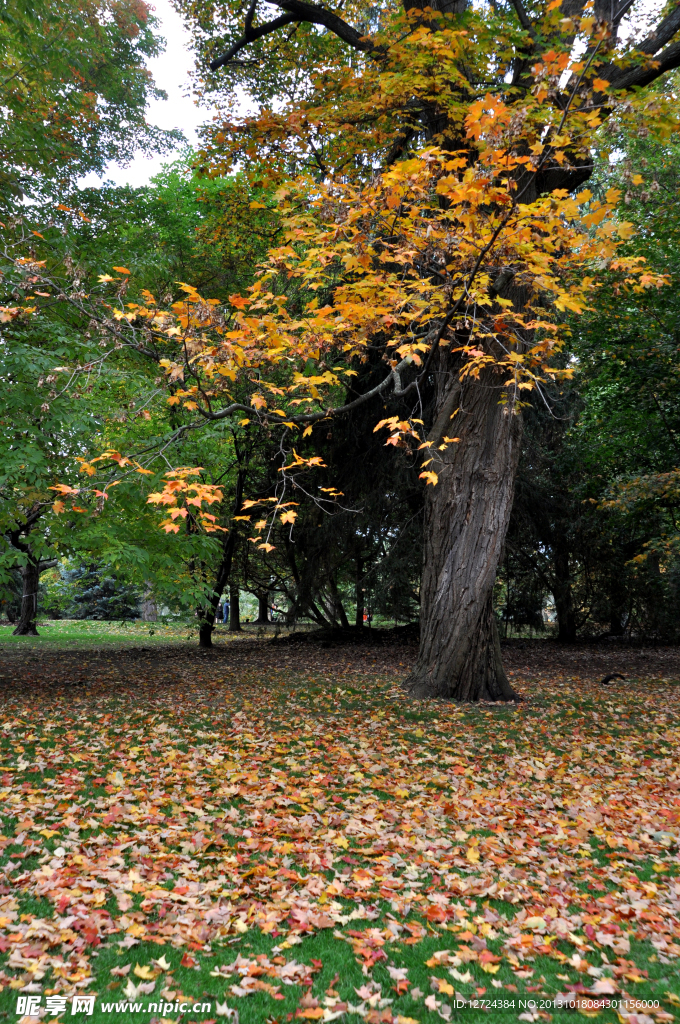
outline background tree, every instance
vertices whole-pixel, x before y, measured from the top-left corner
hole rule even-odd
[[[139,617],[139,603],[143,593],[109,566],[92,563],[72,567],[62,567],[58,584],[61,600],[64,604],[64,613],[66,617],[76,619],[111,620],[132,620]]]
[[[677,281],[678,275],[678,224],[674,196],[677,186],[677,138],[660,139],[652,136],[640,121],[625,126],[612,119],[607,126],[605,138],[616,154],[615,162],[600,161],[592,186],[602,197],[612,186],[621,187],[635,231],[626,247],[630,254],[643,257],[649,270],[664,270],[673,284],[668,288],[623,294],[614,275],[600,273],[598,298],[590,310],[572,321],[571,359],[578,372],[562,393],[553,387],[533,399],[525,423],[523,446],[503,573],[512,594],[554,595],[560,641],[573,643],[579,630],[621,636],[633,630],[637,635],[676,637],[678,613],[676,528],[677,496],[673,482],[678,461],[677,412],[679,398]],[[672,77],[665,87],[671,94],[676,82]]]
[[[149,99],[166,97],[154,84],[145,62],[162,51],[163,42],[154,32],[157,22],[144,0],[86,0],[75,6],[67,0],[6,0],[0,9],[0,202],[8,210],[19,210],[23,193],[35,200],[47,192],[54,202],[63,202],[65,188],[88,171],[102,172],[108,160],[127,162],[138,149],[147,153],[164,152],[182,138],[178,131],[167,132],[147,124],[145,114]]]

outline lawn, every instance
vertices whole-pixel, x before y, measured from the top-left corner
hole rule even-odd
[[[604,688],[579,676],[522,670],[513,680],[528,699],[519,706],[460,707],[409,702],[396,684],[413,652],[404,648],[353,651],[251,640],[189,657],[166,643],[143,657],[132,651],[58,652],[33,639],[31,647],[5,648],[0,772],[3,824],[0,890],[0,1014],[16,1021],[32,996],[50,1021],[71,1018],[74,996],[95,995],[93,1021],[239,1019],[242,1024],[304,1020],[391,1022],[574,1020],[574,1010],[554,1006],[558,992],[603,1021],[672,1021],[680,1006],[679,743],[677,682],[653,676]],[[594,999],[621,1000],[620,1009],[588,1010]],[[72,685],[76,663],[83,679]]]
[[[167,620],[157,622],[129,621],[55,620],[46,620],[38,623],[38,636],[13,636],[13,624],[0,624],[0,651],[6,645],[22,645],[28,650],[47,648],[59,649],[104,647],[114,649],[123,647],[143,645],[157,647],[178,643],[197,642],[198,627],[192,623]],[[252,624],[243,624],[243,635],[266,635],[274,633],[277,627],[273,624],[263,629]],[[220,643],[232,640],[238,636],[229,633],[227,627],[220,624],[215,628],[214,639]],[[288,632],[283,627],[279,626],[279,631]]]

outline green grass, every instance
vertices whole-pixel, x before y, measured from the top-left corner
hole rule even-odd
[[[564,991],[566,977],[576,980],[576,973],[556,964],[552,958],[538,956],[531,964],[535,976],[523,985],[504,962],[495,975],[485,974],[476,963],[461,966],[458,973],[469,971],[474,980],[467,983],[452,978],[447,967],[428,968],[425,963],[438,950],[456,950],[455,936],[440,928],[432,928],[429,935],[415,946],[397,941],[384,947],[392,967],[407,968],[411,991],[420,989],[422,995],[397,995],[385,963],[377,963],[368,977],[362,971],[349,943],[338,941],[329,929],[317,932],[284,952],[287,959],[315,966],[311,991],[323,1006],[324,995],[338,974],[333,989],[342,1000],[356,1005],[362,1001],[356,990],[373,979],[381,984],[383,998],[393,998],[390,1008],[396,1020],[399,1015],[413,1018],[421,1024],[434,1024],[443,1018],[425,1008],[424,997],[431,994],[430,979],[434,976],[452,985],[466,1000],[479,999],[480,1005],[454,1008],[452,1021],[516,1021],[532,1000],[545,1011],[557,992]],[[194,951],[190,954],[197,962],[197,967],[184,967],[180,964],[185,951],[144,941],[131,949],[121,949],[115,940],[102,948],[99,956],[92,960],[93,983],[82,991],[98,993],[93,1020],[122,1024],[133,1018],[150,1020],[155,1011],[145,1012],[149,1004],[167,1001],[159,994],[164,985],[177,994],[175,999],[211,1003],[208,1011],[178,1013],[174,1008],[165,1015],[173,1021],[215,1019],[217,1003],[238,1009],[241,1024],[263,1024],[267,1021],[286,1021],[288,1014],[294,1014],[305,988],[283,985],[272,978],[265,979],[280,987],[281,1001],[260,990],[244,998],[232,995],[231,986],[239,983],[238,973],[227,978],[210,976],[220,965],[233,963],[237,955],[252,960],[260,953],[275,958],[283,941],[254,931],[235,942],[214,945],[210,953]],[[680,993],[680,981],[677,968],[659,963],[650,944],[632,942],[630,958],[649,973],[649,980],[627,986],[638,1000],[658,1001],[662,1010],[673,1010],[666,993]],[[171,969],[158,974],[154,993],[138,995],[135,1000],[144,1010],[135,1015],[121,1008],[103,1012],[101,1005],[132,1002],[124,992],[129,978],[138,985],[142,979],[133,974],[135,966],[154,968],[152,962],[163,956]],[[0,996],[0,1014],[12,1020],[19,991],[6,989]],[[574,1011],[550,1007],[548,1011],[556,1024],[574,1022]],[[615,1023],[618,1019],[614,1010],[602,1010],[597,1016],[600,1021]],[[133,967],[124,979],[110,974],[111,969],[129,964]],[[362,1017],[348,1012],[342,1019],[358,1024]],[[374,922],[356,921],[355,928],[382,924],[380,919]],[[454,996],[440,996],[446,1002],[456,1007]],[[488,947],[500,951],[500,942],[491,942]],[[514,984],[519,990],[513,993],[504,986]],[[487,905],[502,911],[502,905],[491,902]],[[389,908],[383,904],[382,925]],[[601,967],[599,958],[590,958]],[[490,1008],[481,1008],[487,1000]]]
[[[196,624],[176,621],[156,622],[129,621],[113,622],[86,620],[45,620],[37,622],[39,636],[13,636],[14,625],[0,625],[0,649],[19,647],[29,650],[48,648],[60,649],[104,647],[108,648],[165,646],[170,644],[197,643],[198,631]],[[218,625],[213,634],[213,642],[226,643],[238,638],[238,634],[230,634],[226,626]],[[252,624],[243,624],[243,636],[254,638],[265,633]],[[267,630],[272,633],[275,627],[271,626]]]

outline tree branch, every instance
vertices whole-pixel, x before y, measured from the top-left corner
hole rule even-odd
[[[229,64],[235,55],[248,44],[285,26],[294,22],[301,22],[322,25],[353,48],[363,52],[384,53],[384,47],[378,47],[366,36],[360,34],[357,30],[335,14],[321,6],[304,2],[304,0],[276,0],[276,5],[287,13],[255,29],[252,28],[255,4],[251,3],[246,17],[243,36],[222,55],[211,62],[210,67],[214,71],[220,67]]]
[[[642,52],[651,55],[656,53],[672,39],[680,27],[680,3],[678,3],[673,11],[662,20],[657,27],[637,48]]]
[[[617,27],[623,17],[634,4],[635,0],[625,0],[614,14],[612,22],[613,26]]]
[[[675,41],[654,58],[654,66],[644,65],[619,72],[618,76],[613,73],[610,80],[613,89],[627,89],[649,85],[668,71],[680,67],[680,41]],[[607,74],[604,70],[601,74]]]
[[[245,47],[256,40],[298,20],[297,18],[290,14],[285,14],[253,30],[248,26],[246,17],[246,27],[244,36],[235,43],[221,56],[210,62],[210,67],[214,72],[221,67],[230,64],[233,58]]]
[[[522,0],[512,0],[513,6],[515,10],[522,28],[531,35],[532,38],[535,38],[535,30],[523,4]]]

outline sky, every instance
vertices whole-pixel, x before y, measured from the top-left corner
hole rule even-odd
[[[197,142],[196,128],[209,119],[209,111],[199,109],[188,95],[189,72],[193,66],[193,59],[189,47],[189,34],[168,0],[154,0],[152,8],[161,24],[159,32],[166,40],[165,53],[147,63],[157,85],[168,93],[167,101],[152,101],[147,110],[147,121],[164,129],[180,128],[191,145]],[[172,159],[171,155],[159,156],[148,159],[138,154],[126,168],[113,163],[108,164],[103,178],[93,172],[79,181],[81,186],[98,186],[102,180],[110,180],[120,185],[140,186],[146,184],[152,176],[159,172],[164,164]]]

